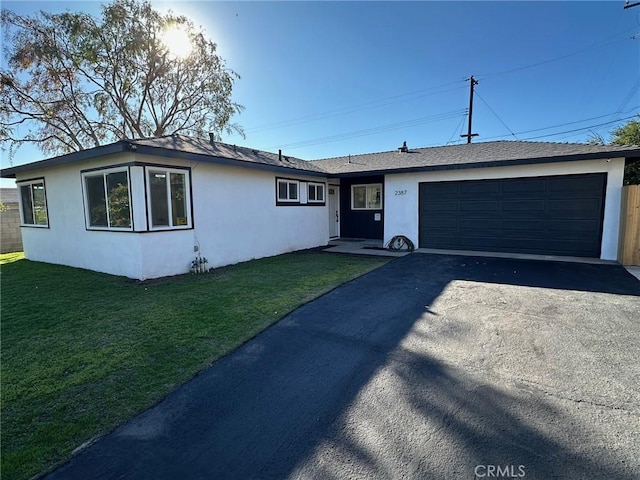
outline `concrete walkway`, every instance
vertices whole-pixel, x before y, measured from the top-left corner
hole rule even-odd
[[[338,239],[329,241],[329,247],[323,250],[326,252],[335,253],[341,253],[361,255],[389,256],[390,257],[400,257],[410,254],[406,251],[392,251],[385,249],[381,240],[359,239]]]
[[[640,393],[638,361],[640,347],[640,282],[619,266],[423,254],[404,256],[298,309],[168,396],[164,401],[79,453],[66,465],[50,475],[48,479],[395,479],[485,478],[490,465],[525,475],[525,479],[637,479],[640,471]]]

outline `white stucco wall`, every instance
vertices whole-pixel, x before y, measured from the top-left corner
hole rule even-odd
[[[418,209],[419,183],[424,182],[511,178],[590,173],[607,173],[607,177],[601,259],[616,260],[618,243],[621,195],[624,170],[624,159],[618,159],[552,163],[503,167],[479,168],[399,174],[389,174],[385,176],[385,212],[384,243],[388,242],[394,235],[405,235],[418,245],[418,230],[419,214]]]
[[[329,234],[327,206],[276,206],[276,176],[306,181],[325,182],[323,178],[300,175],[280,174],[269,171],[192,162],[127,153],[108,156],[100,159],[20,174],[16,180],[45,178],[49,228],[22,227],[25,255],[27,259],[84,268],[132,278],[143,279],[186,273],[195,256],[194,245],[199,245],[201,254],[208,259],[210,268],[326,244]],[[117,165],[136,161],[171,166],[191,168],[193,215],[193,229],[148,232],[142,167],[131,167],[130,183],[135,232],[98,231],[86,229],[82,188],[81,170]]]
[[[45,183],[49,228],[22,227],[22,233],[25,257],[32,260],[83,268],[135,278],[141,270],[139,235],[126,232],[87,231],[85,225],[84,205],[80,170],[95,168],[134,161],[133,154],[118,154],[105,159],[58,167],[28,172],[17,177],[17,181],[34,178],[45,178]]]
[[[327,206],[296,205],[288,206],[276,206],[276,177],[296,179],[302,181],[325,182],[323,178],[278,173],[254,169],[209,164],[200,162],[189,165],[192,171],[193,211],[194,230],[144,233],[142,256],[144,278],[151,278],[185,272],[194,256],[194,245],[198,245],[201,253],[209,262],[211,268],[327,244],[329,235]],[[161,158],[145,157],[146,161],[160,163]],[[179,166],[179,162],[163,160],[165,164]]]

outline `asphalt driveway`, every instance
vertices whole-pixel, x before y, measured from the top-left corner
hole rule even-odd
[[[167,397],[163,402],[84,450],[48,479],[268,479],[417,478],[638,479],[640,468],[640,282],[619,266],[433,255],[415,253],[392,262],[300,308]]]

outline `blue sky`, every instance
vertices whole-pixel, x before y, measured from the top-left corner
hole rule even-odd
[[[307,159],[392,150],[407,141],[409,148],[458,143],[466,129],[470,74],[478,80],[473,113],[474,141],[529,139],[540,141],[585,142],[594,134],[604,135],[640,111],[640,6],[624,10],[624,0],[593,2],[228,2],[152,1],[159,10],[170,10],[190,16],[215,41],[228,66],[241,75],[234,89],[234,100],[247,108],[233,120],[245,128],[246,138],[230,136],[223,141],[287,154]],[[50,12],[83,10],[98,15],[100,2],[3,2],[2,7],[27,15],[41,9]],[[24,147],[17,152],[14,165],[45,158],[36,149]],[[0,165],[9,166],[5,152]]]

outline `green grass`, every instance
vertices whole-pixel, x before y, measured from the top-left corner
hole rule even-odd
[[[107,432],[156,402],[216,360],[299,306],[339,285],[387,262],[384,258],[334,255],[320,252],[300,252],[224,267],[206,275],[180,276],[148,282],[141,282],[79,269],[24,260],[21,254],[0,255],[2,289],[1,294],[1,448],[3,480],[26,479],[67,459],[74,448],[96,436]]]

